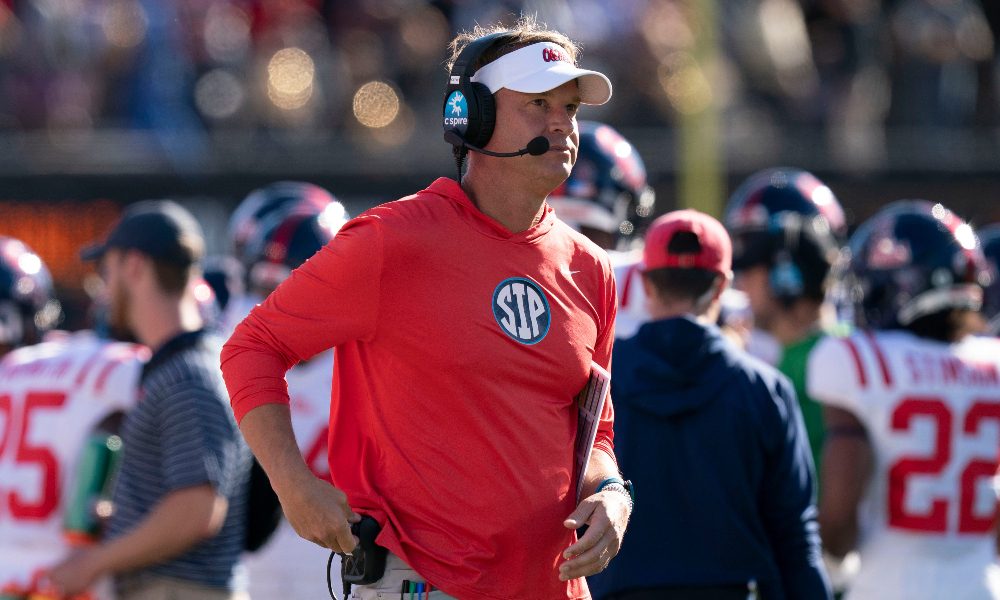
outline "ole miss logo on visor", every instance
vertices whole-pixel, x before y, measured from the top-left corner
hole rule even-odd
[[[517,342],[527,345],[532,345],[541,341],[549,330],[551,315],[549,304],[543,290],[537,283],[522,277],[507,278],[497,286],[493,294],[492,309],[495,318],[502,331]]]
[[[544,62],[567,61],[563,55],[559,50],[547,47],[542,50],[542,57]]]

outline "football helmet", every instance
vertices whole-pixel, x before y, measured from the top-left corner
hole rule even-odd
[[[990,332],[996,335],[1000,335],[1000,224],[996,224],[983,228],[978,232],[982,249],[991,271],[991,280],[985,291],[982,312],[989,321]]]
[[[769,269],[770,288],[781,301],[790,302],[800,297],[824,298],[826,280],[839,254],[839,248],[846,234],[846,224],[843,209],[831,190],[812,174],[798,169],[778,168],[757,172],[742,183],[729,199],[723,221],[733,239],[733,269],[738,272],[758,265],[766,265]]]
[[[904,200],[890,204],[861,225],[849,241],[845,256],[846,271],[843,281],[849,298],[854,304],[855,321],[860,326],[873,329],[904,329],[918,319],[950,309],[980,310],[982,303],[984,286],[989,283],[989,269],[973,228],[942,205],[922,200]]]
[[[350,218],[342,203],[334,200],[318,210],[313,206],[301,206],[290,212],[273,215],[262,222],[255,235],[247,241],[242,257],[248,288],[259,293],[273,290],[297,268],[333,238],[337,232]]]
[[[279,181],[254,190],[247,195],[231,216],[228,227],[228,236],[231,246],[232,255],[241,260],[247,242],[257,234],[260,227],[271,216],[295,210],[312,211],[321,211],[327,205],[337,200],[327,190],[313,184],[294,181]]]
[[[576,229],[589,228],[613,235],[619,240],[632,238],[653,214],[655,195],[648,183],[645,166],[635,147],[610,125],[581,120],[577,161],[568,179],[549,195],[548,202],[560,219]]]
[[[52,279],[46,266],[39,256],[18,239],[0,236],[0,345],[15,347],[40,342],[43,334],[57,324],[62,315],[60,304],[55,298]]]

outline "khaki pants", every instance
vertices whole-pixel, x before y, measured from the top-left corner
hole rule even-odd
[[[228,590],[211,587],[191,582],[148,574],[143,574],[116,582],[117,600],[240,600],[240,596]]]
[[[410,599],[410,594],[402,594],[403,581],[420,582],[425,582],[424,578],[418,574],[393,553],[389,553],[387,559],[385,573],[381,580],[367,586],[353,586],[350,598],[354,600],[397,600],[401,598]],[[427,594],[421,595],[419,600],[455,600],[452,596],[448,596],[443,592],[435,590]],[[415,593],[412,598],[418,598]]]

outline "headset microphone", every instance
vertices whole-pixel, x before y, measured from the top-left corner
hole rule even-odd
[[[534,156],[538,156],[546,153],[550,149],[550,144],[547,138],[539,136],[529,141],[526,147],[514,152],[496,152],[487,150],[468,143],[453,129],[449,129],[444,132],[444,139],[453,146],[460,147],[465,147],[473,151],[486,155],[497,157],[516,157],[528,154]]]

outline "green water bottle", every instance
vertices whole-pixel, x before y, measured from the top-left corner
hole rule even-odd
[[[119,460],[122,444],[120,436],[97,431],[87,439],[77,468],[74,491],[64,513],[64,531],[68,541],[84,543],[91,542],[99,536],[104,518],[110,516],[109,505],[104,499],[110,481],[113,476]]]

